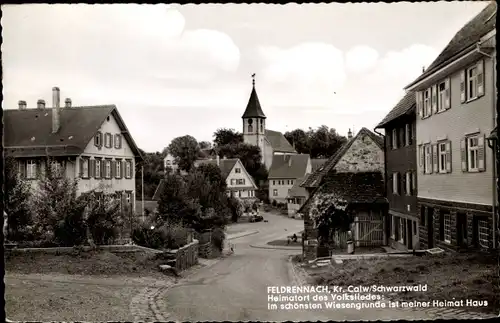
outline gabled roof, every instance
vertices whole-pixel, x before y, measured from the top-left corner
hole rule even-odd
[[[329,171],[335,167],[338,162],[344,155],[349,149],[354,142],[362,135],[366,135],[370,137],[376,144],[379,147],[383,150],[384,148],[384,139],[371,131],[364,127],[358,132],[358,134],[345,143],[333,156],[329,158],[327,162],[321,167],[311,174],[306,180],[302,182],[301,187],[311,188],[318,187],[320,184],[323,178]]]
[[[303,177],[306,173],[308,162],[310,158],[309,154],[291,154],[289,155],[274,155],[273,158],[268,177],[270,179],[276,178],[285,179],[298,179]]]
[[[456,55],[466,50],[472,50],[474,45],[480,40],[482,36],[495,29],[496,25],[496,11],[497,7],[496,2],[491,1],[489,5],[473,18],[459,30],[448,44],[433,62],[425,71],[425,72],[409,85],[406,87],[408,87],[420,81],[450,62],[454,57]]]
[[[344,200],[350,204],[388,203],[387,199],[384,196],[384,179],[381,172],[357,172],[355,173],[350,172],[346,173],[337,173],[329,174],[322,185],[317,189],[298,211],[299,212],[303,212],[310,208],[312,201],[323,196],[334,195],[336,198]]]
[[[299,179],[294,183],[293,187],[289,190],[288,197],[305,197],[307,196],[307,192],[305,188],[301,187],[300,185],[306,178],[310,176],[310,172],[303,177]]]
[[[241,118],[244,118],[257,117],[266,119],[266,117],[264,114],[259,101],[258,96],[255,89],[255,85],[254,85],[245,111]]]
[[[265,134],[266,138],[270,144],[273,149],[274,152],[295,153],[296,153],[296,151],[281,132],[270,130],[265,130]]]
[[[100,106],[70,107],[60,107],[60,129],[56,134],[52,134],[52,108],[38,109],[28,109],[24,110],[12,109],[3,110],[4,120],[4,145],[6,154],[16,157],[28,157],[45,156],[47,153],[52,156],[58,156],[81,155],[108,116],[114,117],[136,158],[142,159],[139,149],[133,140],[115,105],[102,105]]]
[[[403,98],[398,102],[386,116],[376,127],[376,129],[385,127],[389,123],[406,114],[414,113],[416,109],[416,100],[414,92],[409,91],[409,92],[405,94]]]
[[[238,160],[237,158],[234,158],[230,159],[219,159],[219,167],[221,171],[221,173],[224,179],[226,179],[237,162]],[[206,165],[210,164],[213,165],[217,165],[217,160],[215,159],[207,159],[203,160],[199,160],[195,161],[195,166],[198,166],[203,164]]]

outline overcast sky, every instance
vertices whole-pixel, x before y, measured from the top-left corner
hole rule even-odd
[[[213,131],[222,126],[241,131],[243,114],[251,89],[251,74],[256,72],[256,87],[269,129],[280,131],[326,125],[345,135],[351,126],[357,131],[362,127],[373,128],[401,98],[404,86],[420,74],[423,66],[428,66],[460,28],[486,6],[488,2],[401,2],[403,3],[278,5],[267,4],[187,5],[29,5],[3,6],[3,109],[16,109],[18,100],[26,100],[29,108],[35,108],[37,99],[44,99],[51,106],[51,87],[58,86],[61,90],[61,101],[70,96],[74,105],[116,104],[126,124],[139,147],[149,152],[162,150],[175,137],[189,134],[200,140],[212,140]]]

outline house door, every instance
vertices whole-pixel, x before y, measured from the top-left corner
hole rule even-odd
[[[457,243],[459,247],[466,248],[468,243],[467,242],[467,218],[466,214],[462,213],[457,213]]]
[[[406,228],[407,234],[407,248],[409,249],[413,249],[413,221],[409,219],[407,219],[407,224]]]
[[[428,208],[427,219],[428,239],[428,247],[429,249],[434,248],[434,227],[433,214],[433,210],[432,208]]]

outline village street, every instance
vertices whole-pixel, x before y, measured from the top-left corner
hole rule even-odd
[[[165,302],[159,307],[168,309],[169,313],[164,313],[167,320],[182,321],[224,321],[256,320],[263,321],[351,320],[423,319],[429,318],[425,313],[390,309],[334,310],[268,310],[267,303],[267,286],[289,286],[297,284],[293,276],[288,260],[289,256],[300,253],[300,249],[288,250],[255,248],[251,246],[265,245],[266,242],[285,237],[299,231],[304,227],[302,221],[266,213],[261,215],[270,222],[238,224],[229,228],[228,233],[244,230],[252,231],[258,229],[258,233],[231,240],[235,247],[235,253],[207,268],[204,268],[168,290],[162,295],[157,298],[158,302]]]

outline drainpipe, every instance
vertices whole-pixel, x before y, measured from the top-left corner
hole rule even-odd
[[[386,136],[383,134],[377,131],[378,128],[374,128],[374,132],[382,137],[384,141],[384,192],[384,197],[387,198],[387,182],[388,178],[387,169],[387,147]],[[384,242],[387,245],[389,245],[389,240],[390,232],[387,232],[387,227],[384,233],[385,237]],[[384,227],[386,222],[385,219],[385,214],[384,216]]]

